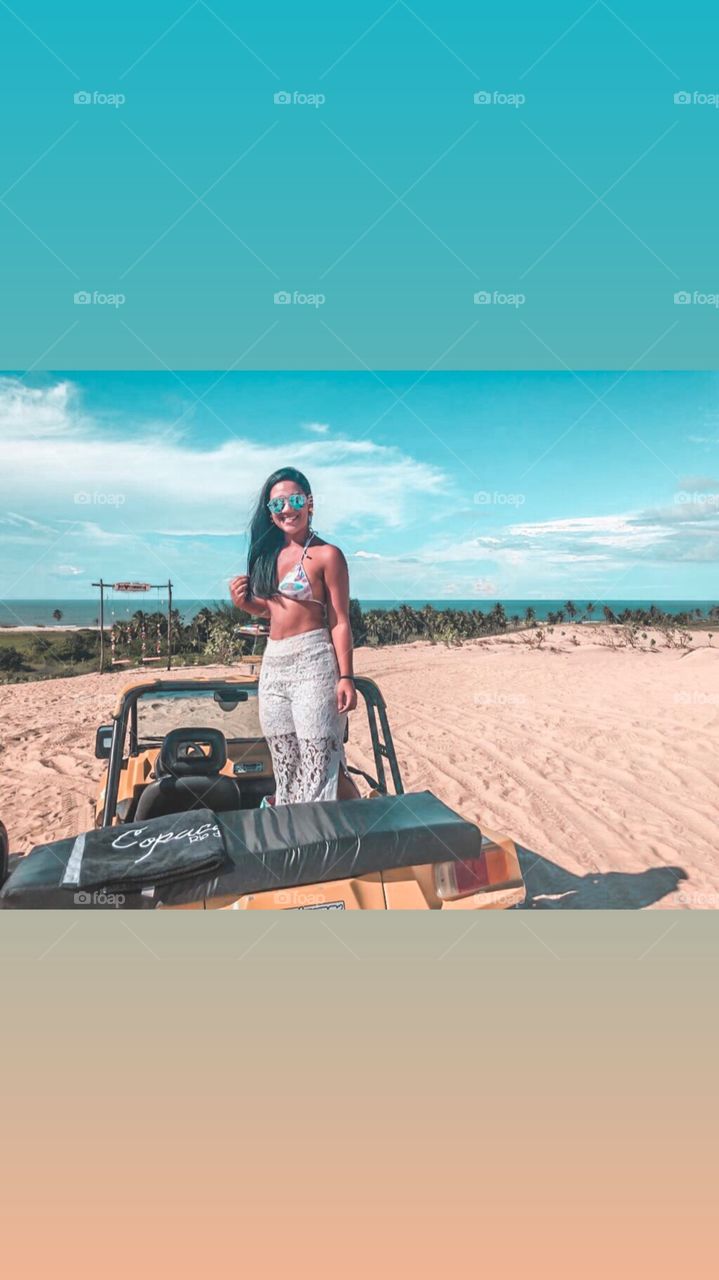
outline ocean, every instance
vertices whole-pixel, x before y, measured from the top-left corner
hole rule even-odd
[[[99,602],[97,598],[92,600],[45,599],[0,601],[0,626],[68,626],[90,627],[97,624],[99,617]],[[419,608],[428,603],[437,609],[471,610],[478,609],[485,613],[500,602],[509,616],[516,614],[523,618],[526,608],[533,607],[538,621],[546,619],[547,615],[563,607],[565,600],[551,599],[496,600],[475,598],[467,600],[458,599],[412,600],[359,600],[363,610],[394,608],[403,603]],[[664,600],[655,597],[638,600],[627,599],[595,600],[593,618],[601,620],[603,607],[606,603],[615,613],[627,608],[647,608],[653,603],[667,613],[689,612],[698,609],[705,613],[718,600]],[[153,596],[136,595],[106,600],[105,613],[106,625],[130,618],[137,609],[152,612],[166,608],[166,600],[159,601]],[[203,607],[214,607],[221,601],[209,598],[204,600],[173,600],[173,606],[178,609],[185,624]],[[580,618],[589,601],[574,598]],[[52,615],[58,609],[62,615],[59,622]]]

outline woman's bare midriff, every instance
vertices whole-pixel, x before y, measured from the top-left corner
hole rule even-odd
[[[270,638],[274,640],[284,639],[327,626],[325,610],[320,604],[308,601],[302,602],[280,597],[267,600],[267,606],[270,617]]]

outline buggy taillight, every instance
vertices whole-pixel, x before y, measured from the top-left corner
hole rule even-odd
[[[443,900],[450,901],[466,897],[486,888],[490,882],[486,857],[482,855],[475,859],[451,861],[434,865],[434,878],[437,895]]]

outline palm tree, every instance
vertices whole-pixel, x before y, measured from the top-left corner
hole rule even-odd
[[[397,612],[397,624],[400,641],[407,641],[417,633],[417,628],[414,610],[406,604],[401,604]]]
[[[367,642],[367,631],[360,603],[357,599],[351,598],[349,604],[349,620],[352,633],[353,643],[355,647],[362,645]]]
[[[492,608],[487,618],[488,625],[495,633],[506,631],[508,619],[504,607],[501,602],[497,602]]]
[[[564,611],[569,617],[572,621],[577,615],[578,610],[577,610],[576,606],[572,600],[568,600],[564,606]]]
[[[144,610],[138,609],[133,614],[128,623],[128,627],[130,635],[133,639],[137,638],[141,635],[142,627],[147,623],[147,615]]]
[[[536,612],[533,606],[528,606],[525,610],[525,623],[527,627],[533,626],[536,620]]]
[[[587,616],[591,618],[591,616],[594,612],[595,606],[593,602],[588,602],[585,607],[585,612]]]
[[[62,620],[63,615],[63,611],[58,608],[56,608],[53,612],[52,616],[54,620],[58,623]]]

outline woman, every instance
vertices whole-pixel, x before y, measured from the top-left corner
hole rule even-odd
[[[247,612],[270,619],[270,632],[261,666],[259,686],[259,708],[262,731],[270,747],[276,783],[275,804],[357,797],[359,793],[346,772],[343,742],[347,715],[357,704],[352,663],[352,635],[349,620],[349,580],[346,560],[340,549],[319,538],[312,529],[313,499],[307,478],[294,468],[283,468],[270,475],[264,485],[251,525],[247,575],[236,576],[229,584],[233,604]]]

